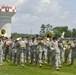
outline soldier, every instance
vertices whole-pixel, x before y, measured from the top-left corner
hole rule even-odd
[[[59,46],[60,50],[61,54],[60,52],[61,56],[62,63],[66,62],[65,61],[64,55],[65,51],[65,46],[64,41],[60,41],[62,42],[59,42]]]
[[[40,40],[38,45],[39,51],[39,59],[40,67],[42,67],[42,63],[43,53],[44,51],[44,60],[46,64],[47,62],[47,55],[49,44],[50,41],[49,38],[45,38],[42,40],[43,39]]]
[[[33,59],[33,51],[32,46],[33,48],[33,42],[31,38],[30,38],[28,42],[29,46],[28,53],[28,58],[30,63],[32,63]]]
[[[16,39],[16,43],[17,55],[17,63],[20,64],[20,60],[21,50],[20,42],[22,41],[20,41],[21,37]]]
[[[4,58],[6,61],[7,56],[9,60],[9,41],[7,37],[6,38],[4,42],[4,48],[5,46],[4,50],[4,54],[5,54]]]
[[[3,48],[2,50],[3,46],[2,37],[0,37],[0,64],[2,67],[2,60],[3,52]]]
[[[25,43],[24,38],[23,40],[20,36],[19,38],[17,38],[18,43],[17,41],[16,45],[17,43],[17,63],[22,65],[23,67],[24,65],[24,53]]]
[[[56,68],[55,67],[55,63],[56,61],[55,56],[56,58],[56,51],[55,46],[53,40],[51,40],[50,43],[51,55],[51,59],[52,69]]]
[[[32,38],[30,42],[30,58],[31,60],[30,64],[32,64],[35,59],[34,57],[35,55],[36,46],[34,42],[35,38]]]
[[[60,39],[57,39],[55,36],[53,39],[53,43],[56,51],[55,61],[56,59],[55,66],[56,64],[56,68],[58,71],[61,66],[60,54],[60,50],[58,46],[58,43]]]
[[[62,59],[62,63],[66,62],[65,61],[65,55],[66,45],[64,41],[62,41],[62,56],[61,54]]]
[[[39,59],[39,53],[38,44],[36,48],[35,46],[35,58],[34,56],[35,60],[34,60],[37,66]]]
[[[48,55],[47,55],[50,50],[50,46],[49,48],[50,44],[50,38],[48,37],[44,39],[43,45],[43,49],[44,53],[45,63],[47,63],[48,56],[47,58]]]
[[[65,62],[66,64],[68,59],[69,64],[71,62],[71,58],[70,51],[70,43],[71,42],[67,41],[66,42],[65,49],[66,47],[65,52]]]
[[[30,56],[29,53],[30,55],[30,51],[29,40],[30,40],[29,37],[27,37],[25,43],[26,47],[26,51],[25,62],[29,60],[30,60]]]
[[[33,62],[34,60],[37,66],[38,60],[39,50],[38,49],[38,45],[40,38],[37,38],[37,37],[33,39],[33,43],[32,52],[33,50],[32,55],[33,56],[32,58]]]
[[[31,52],[30,51],[31,57],[31,63],[33,63],[33,60],[37,66],[37,64],[39,59],[39,51],[38,44],[39,46],[40,37],[36,37],[34,38],[33,36],[32,41]]]
[[[16,63],[17,59],[17,53],[18,45],[18,41],[16,39],[13,43],[13,53],[14,63]]]
[[[14,42],[14,38],[12,36],[11,39],[9,42],[9,60],[12,61],[13,53]]]
[[[72,52],[71,53],[71,61],[70,65],[73,65],[74,64],[74,60],[76,52],[76,40],[74,39],[71,45]]]
[[[42,58],[43,46],[42,48],[43,44],[43,41],[40,40],[42,39],[38,40],[38,46],[37,47],[39,51],[39,59],[40,67],[42,67]]]
[[[24,66],[25,56],[25,49],[26,45],[25,47],[25,42],[24,38],[21,38],[20,42],[21,52],[20,61],[21,59],[20,63],[21,61],[22,66]]]

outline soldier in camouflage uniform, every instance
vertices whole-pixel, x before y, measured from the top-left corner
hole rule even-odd
[[[54,47],[56,51],[55,50],[56,54],[55,59],[56,60],[55,64],[56,66],[56,68],[58,71],[60,66],[61,68],[61,64],[60,55],[60,50],[58,46],[58,43],[60,39],[59,39],[55,37],[54,36],[53,41]]]
[[[2,37],[0,37],[0,65],[2,65],[2,61],[3,53],[3,44]]]
[[[20,64],[20,58],[21,52],[21,48],[20,44],[21,40],[20,39],[22,38],[18,38],[16,41],[16,45],[17,53],[17,63]]]
[[[43,43],[40,39],[38,42],[38,46],[37,47],[39,51],[39,59],[40,67],[42,67],[42,57],[43,47]]]
[[[9,42],[7,37],[4,42],[4,58],[6,61],[7,56],[9,60]]]
[[[30,38],[28,42],[29,47],[28,48],[28,58],[30,63],[32,63],[33,55],[33,48],[32,50],[33,46],[33,42],[31,38]]]
[[[52,69],[56,68],[55,67],[55,66],[56,58],[55,60],[56,55],[56,51],[55,46],[53,40],[51,40],[50,43],[51,55],[51,61]]]
[[[65,52],[65,63],[67,63],[67,59],[70,64],[71,60],[71,56],[70,53],[71,55],[70,50],[70,45],[69,41],[66,41],[65,49],[66,47]]]
[[[12,36],[11,39],[9,42],[9,60],[12,61],[13,53],[14,42],[14,38]]]
[[[48,59],[47,55],[49,44],[50,41],[49,38],[45,38],[44,40],[40,40],[40,41],[38,45],[40,54],[39,52],[39,59],[40,67],[42,67],[42,54],[44,51],[44,59],[45,63],[47,63],[47,59]]]
[[[15,64],[17,61],[17,53],[18,45],[18,41],[16,39],[13,43],[13,56],[14,60],[13,60]]]
[[[30,42],[30,60],[31,60],[30,64],[32,64],[35,58],[34,59],[35,55],[35,51],[37,46],[36,46],[34,41],[36,41],[35,37],[34,39],[33,37]]]
[[[25,42],[26,48],[26,53],[24,54],[26,54],[25,58],[25,62],[26,62],[30,59],[28,59],[29,55],[29,37],[27,37]]]
[[[20,61],[22,65],[23,66],[24,66],[25,56],[25,48],[26,50],[25,42],[24,38],[21,38],[20,43],[21,54],[20,57]]]
[[[74,39],[71,45],[71,51],[72,49],[71,56],[71,61],[70,65],[73,65],[74,63],[74,61],[76,53],[76,40]]]
[[[65,45],[63,41],[61,42],[59,42],[59,44],[60,54],[62,62],[63,64],[65,61],[64,55],[65,51]]]

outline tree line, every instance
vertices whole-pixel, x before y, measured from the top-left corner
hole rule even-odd
[[[40,28],[39,34],[37,35],[41,35],[39,36],[44,37],[48,35],[51,36],[60,37],[63,31],[64,33],[65,31],[65,35],[63,36],[68,37],[75,38],[76,36],[76,28],[70,29],[69,30],[68,26],[61,26],[53,27],[52,25],[48,24],[47,25],[43,24],[42,24]],[[17,38],[18,37],[29,37],[27,36],[31,37],[34,37],[38,34],[30,34],[16,33],[11,33],[11,35]]]

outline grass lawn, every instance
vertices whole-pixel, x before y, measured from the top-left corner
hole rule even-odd
[[[51,66],[47,64],[43,64],[43,67],[42,68],[39,67],[39,65],[36,66],[32,64],[29,64],[29,63],[25,63],[25,66],[23,67],[21,65],[14,64],[7,61],[4,61],[2,66],[0,66],[0,75],[76,75],[76,63],[74,63],[74,65],[73,66],[69,66],[69,65],[65,64],[62,66],[62,68],[59,70],[60,71],[52,70]],[[76,62],[76,61],[75,62]]]

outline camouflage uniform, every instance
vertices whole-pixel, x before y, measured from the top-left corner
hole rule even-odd
[[[20,60],[21,50],[20,44],[20,40],[16,42],[16,46],[17,52],[17,63],[20,64]]]
[[[71,58],[70,47],[69,41],[68,40],[65,46],[66,50],[65,48],[65,62],[66,64],[68,59],[69,64],[71,62]]]
[[[43,44],[42,42],[39,42],[37,47],[39,51],[39,59],[40,67],[42,67],[42,58],[43,46],[42,48]]]
[[[46,39],[40,41],[39,48],[39,53],[40,51],[39,55],[39,59],[40,61],[39,62],[41,67],[42,65],[42,54],[44,51],[44,59],[46,64],[47,62],[47,58],[48,60],[47,55],[49,44],[49,38],[47,41],[47,37]]]
[[[0,65],[2,65],[2,61],[3,51],[2,47],[3,49],[3,43],[0,39]]]
[[[72,52],[71,53],[71,61],[70,65],[73,65],[74,63],[74,61],[76,53],[76,42],[75,39],[71,45]]]
[[[39,43],[38,39],[35,38],[33,42],[33,48],[32,46],[33,56],[33,62],[34,60],[37,66],[38,60],[39,51],[38,48],[38,41]]]
[[[44,54],[45,58],[44,56],[45,60],[45,63],[47,63],[47,59],[50,59],[48,57],[51,55],[47,53],[50,52],[50,40],[51,39],[47,38],[45,40],[44,38],[43,47]]]
[[[64,55],[65,49],[65,47],[63,43],[59,43],[60,54],[62,62],[64,63],[65,61]]]
[[[14,41],[11,40],[9,43],[9,60],[12,61],[13,53]]]
[[[21,39],[20,44],[21,52],[20,57],[20,61],[22,65],[23,66],[24,66],[25,56],[25,46],[26,48],[25,44],[25,40],[23,39]]]
[[[13,53],[14,63],[18,62],[17,61],[17,54],[18,42],[17,44],[18,41],[17,40],[13,42]]]
[[[55,38],[53,38],[53,42],[55,50],[56,50],[56,54],[55,58],[56,62],[55,63],[57,71],[58,69],[59,71],[59,67],[61,66],[60,54],[60,50],[58,46],[59,39]]]
[[[9,44],[8,40],[5,40],[4,45],[4,58],[6,61],[7,55],[9,60]]]
[[[29,44],[28,55],[29,62],[32,63],[33,55],[33,48],[32,50],[33,46],[33,42],[31,38],[28,43]]]
[[[52,40],[51,42],[50,40],[50,44],[51,54],[51,59],[52,69],[54,69],[56,60],[55,58],[56,56],[56,51],[55,47]]]

